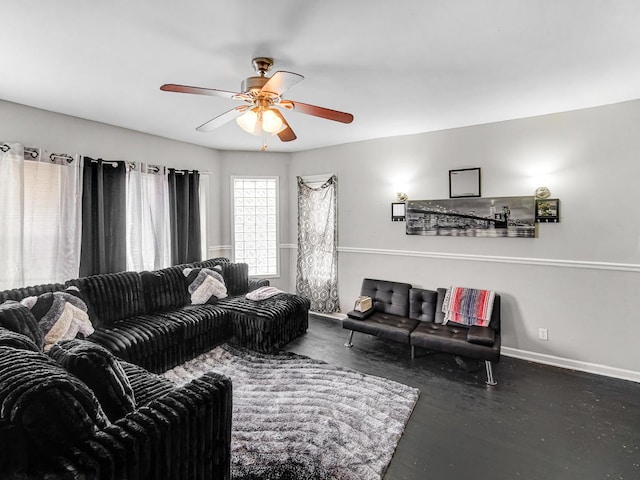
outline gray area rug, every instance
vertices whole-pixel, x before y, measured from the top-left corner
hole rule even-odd
[[[419,390],[384,378],[367,375],[294,354],[264,355],[249,350],[223,345],[163,374],[167,378],[179,384],[185,383],[207,371],[215,371],[231,378],[233,383],[232,457],[232,479],[237,480],[329,480],[381,480],[419,396]]]

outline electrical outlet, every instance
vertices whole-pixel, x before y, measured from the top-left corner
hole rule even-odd
[[[548,332],[546,328],[539,328],[539,339],[545,341],[549,340],[548,339]]]

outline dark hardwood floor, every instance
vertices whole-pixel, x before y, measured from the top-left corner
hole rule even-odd
[[[419,358],[411,359],[409,346],[385,342],[364,334],[354,333],[354,348],[344,347],[348,331],[342,328],[341,321],[312,315],[308,332],[287,346],[286,350],[367,373],[391,379],[420,389],[421,395],[385,475],[384,480],[478,479],[640,479],[640,384],[503,357],[494,370],[497,387],[486,387],[484,367],[475,373],[463,371],[449,354],[419,352]]]

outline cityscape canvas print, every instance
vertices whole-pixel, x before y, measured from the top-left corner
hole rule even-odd
[[[407,202],[406,217],[406,235],[440,236],[491,237],[535,238],[536,234],[535,211],[535,196],[518,196],[516,197],[469,198],[457,198],[437,200],[415,200]]]

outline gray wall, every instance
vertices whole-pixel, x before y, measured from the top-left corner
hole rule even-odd
[[[181,169],[196,169],[206,172],[211,172],[210,179],[212,192],[220,191],[220,152],[215,150],[100,123],[29,107],[0,100],[0,141],[18,142],[28,146],[47,149],[52,152],[87,155],[96,158],[158,164]],[[210,207],[209,230],[209,245],[220,245],[220,210]]]
[[[640,100],[604,107],[430,133],[368,141],[292,154],[290,189],[295,192],[295,176],[336,171],[339,184],[339,290],[343,312],[350,309],[363,277],[402,281],[426,288],[455,285],[493,289],[503,295],[503,345],[506,354],[640,381],[640,350],[636,345],[640,334],[640,223],[635,193],[640,177],[640,136],[636,131],[640,122]],[[553,197],[561,198],[561,224],[540,224],[537,239],[434,237],[406,236],[403,223],[390,221],[390,205],[399,190],[408,193],[410,200],[448,198],[448,169],[482,167],[482,197],[532,195],[537,186],[549,186]],[[548,328],[549,341],[538,340],[538,328]],[[291,238],[295,238],[296,210],[291,210]]]

